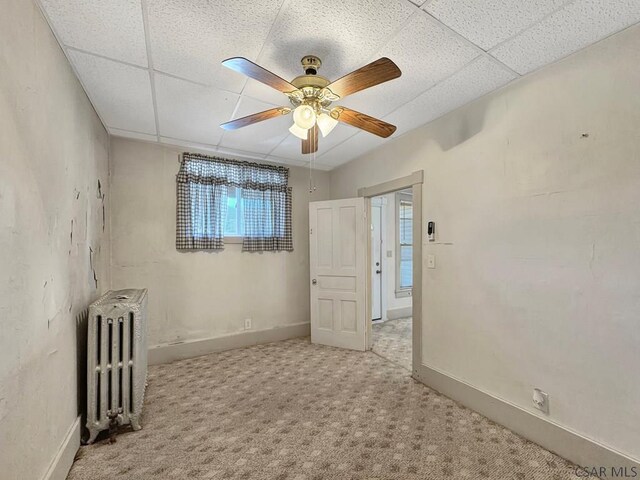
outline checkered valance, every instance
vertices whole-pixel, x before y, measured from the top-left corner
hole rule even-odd
[[[244,231],[243,251],[293,251],[291,213],[292,193],[288,183],[289,168],[279,166],[274,166],[188,153],[184,153],[180,170],[177,176],[177,216],[176,245],[177,249],[223,249],[228,196],[230,188],[236,188],[239,192],[238,197],[242,203]]]

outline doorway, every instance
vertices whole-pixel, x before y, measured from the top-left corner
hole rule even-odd
[[[422,198],[423,170],[407,176],[359,190],[358,195],[365,198],[365,209],[370,220],[367,250],[367,338],[368,348],[379,355],[392,361],[415,374],[422,359],[421,349],[422,295]]]
[[[421,239],[422,227],[421,217],[423,172],[419,171],[405,177],[358,190],[358,197],[309,203],[310,293],[310,327],[312,343],[364,351],[373,348],[373,306],[372,299],[375,270],[372,263],[371,209],[372,198],[405,190],[412,202],[410,231],[412,239],[416,239],[404,252],[391,257],[408,260],[410,256],[411,273],[405,272],[404,279],[411,278],[410,304],[411,370],[415,376],[421,361],[421,347],[422,243]],[[381,293],[380,320],[389,309]],[[388,253],[381,248],[382,256],[381,267]],[[381,273],[381,288],[385,281],[383,267]],[[380,225],[384,224],[384,214],[381,214]]]
[[[412,366],[412,300],[413,274],[413,196],[412,187],[372,197],[370,201],[371,237],[371,299],[372,342],[371,347],[373,352],[405,368],[410,371]]]

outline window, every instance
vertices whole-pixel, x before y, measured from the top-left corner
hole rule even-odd
[[[177,210],[177,227],[176,248],[181,249],[224,249],[225,238],[242,238],[243,251],[293,251],[291,220],[291,190],[288,186],[288,168],[258,164],[185,153],[177,180],[178,193]]]
[[[402,297],[411,295],[413,276],[413,268],[412,264],[413,256],[413,209],[412,194],[408,191],[398,192],[396,195],[396,228],[397,232],[396,239],[396,297]]]
[[[224,237],[244,237],[244,230],[243,205],[241,194],[241,188],[233,187],[229,189],[227,200],[227,206],[226,219],[224,227]]]

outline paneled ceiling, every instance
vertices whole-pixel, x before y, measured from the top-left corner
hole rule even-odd
[[[231,155],[297,165],[308,165],[309,155],[300,154],[300,141],[288,133],[291,116],[281,117],[235,131],[223,131],[218,124],[252,113],[288,103],[285,95],[219,65],[227,57],[243,56],[289,80],[302,73],[299,61],[306,54],[317,55],[324,61],[319,73],[333,80],[384,55],[392,59],[404,73],[400,78],[345,98],[344,105],[397,125],[397,133],[385,140],[342,123],[326,138],[321,138],[314,164],[320,169],[331,169],[510,82],[640,21],[640,0],[314,0],[39,0],[43,11],[101,119],[111,134]]]

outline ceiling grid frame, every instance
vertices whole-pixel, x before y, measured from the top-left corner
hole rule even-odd
[[[212,151],[228,152],[228,154],[232,154],[237,151],[237,154],[246,158],[250,158],[262,160],[272,160],[280,163],[301,164],[307,165],[310,163],[301,155],[300,160],[274,155],[279,147],[284,143],[288,136],[286,135],[272,147],[268,150],[256,151],[243,151],[223,146],[224,136],[224,131],[220,136],[215,143],[208,144],[204,144],[194,141],[176,138],[169,132],[163,135],[161,132],[161,121],[159,113],[158,96],[156,82],[156,75],[161,74],[178,81],[186,82],[191,84],[210,89],[213,95],[237,95],[231,119],[235,117],[240,108],[241,103],[243,99],[252,100],[276,106],[271,100],[264,100],[248,93],[247,88],[251,81],[245,78],[239,93],[222,88],[215,84],[206,84],[194,79],[184,77],[158,69],[154,64],[152,39],[151,38],[150,16],[148,0],[123,0],[117,5],[122,5],[123,9],[119,10],[113,8],[109,9],[99,9],[100,14],[105,13],[107,20],[115,21],[119,18],[125,18],[121,12],[129,12],[131,15],[131,9],[137,4],[140,10],[144,40],[144,47],[147,61],[147,65],[133,63],[124,59],[113,58],[106,54],[113,54],[118,55],[123,52],[122,42],[111,46],[103,47],[100,45],[96,45],[96,42],[105,41],[105,39],[93,41],[88,41],[82,44],[83,39],[88,39],[87,35],[90,33],[91,21],[91,14],[93,14],[94,20],[97,18],[95,14],[97,7],[89,6],[84,11],[89,11],[89,25],[85,24],[76,31],[73,30],[74,26],[69,20],[73,20],[76,14],[72,9],[61,0],[31,0],[34,1],[48,23],[54,35],[71,66],[72,69],[79,81],[98,116],[105,127],[110,134],[127,136],[125,132],[128,132],[132,138],[140,137],[147,138],[155,138],[157,142],[165,144],[178,143],[198,145],[197,148]],[[409,100],[400,104],[393,105],[393,103],[388,104],[393,108],[379,118],[386,119],[411,103],[414,99],[426,94],[433,89],[443,84],[462,72],[475,62],[481,57],[485,59],[496,67],[508,72],[516,77],[506,83],[510,83],[539,70],[547,65],[553,64],[589,46],[599,42],[619,32],[638,24],[640,17],[638,17],[636,7],[630,7],[622,10],[626,16],[618,17],[623,20],[616,19],[608,24],[603,28],[598,29],[594,19],[592,22],[587,16],[586,23],[590,28],[593,23],[593,30],[589,30],[582,43],[572,43],[563,50],[561,44],[557,56],[548,55],[547,58],[541,57],[544,62],[532,69],[527,71],[523,69],[523,73],[519,73],[514,66],[509,65],[494,55],[494,52],[502,46],[510,42],[529,31],[534,29],[554,15],[571,5],[578,4],[573,11],[567,14],[566,18],[575,18],[571,15],[583,14],[588,7],[589,3],[582,0],[563,0],[562,4],[551,10],[545,8],[544,15],[537,17],[532,16],[535,20],[527,22],[525,26],[521,27],[522,23],[517,24],[518,29],[513,31],[508,31],[510,36],[507,38],[502,38],[499,42],[492,44],[490,48],[484,49],[469,38],[455,29],[427,10],[429,6],[439,1],[447,2],[455,0],[398,0],[396,4],[404,3],[413,11],[398,24],[396,15],[396,21],[392,31],[386,30],[382,36],[380,41],[376,47],[371,47],[371,43],[365,45],[375,52],[368,58],[375,59],[375,53],[387,45],[402,32],[409,23],[416,15],[423,14],[433,23],[447,32],[455,38],[464,43],[478,52],[478,56],[465,63],[456,70],[441,78],[434,84],[429,86]],[[123,119],[134,119],[135,117],[124,115],[120,113],[114,113],[114,110],[108,109],[106,115],[117,124],[112,125],[106,122],[105,112],[101,112],[101,108],[105,106],[104,102],[112,99],[115,95],[104,93],[107,87],[117,90],[117,85],[103,87],[96,83],[95,70],[92,73],[93,77],[89,77],[89,82],[85,81],[81,75],[81,71],[86,72],[87,65],[92,65],[92,63],[87,64],[82,56],[72,55],[72,51],[85,55],[87,58],[94,57],[103,61],[114,62],[128,68],[132,68],[138,70],[147,70],[147,72],[153,112],[153,121],[155,124],[155,135],[140,131],[131,127],[141,122],[123,123]],[[273,18],[267,34],[261,44],[258,43],[259,49],[256,57],[256,62],[260,62],[265,56],[265,52],[274,33],[287,9],[296,0],[282,0],[281,4],[274,3],[271,15],[275,12],[275,8],[278,8],[277,12]],[[338,163],[332,160],[323,165],[323,157],[328,160],[329,153],[342,146],[347,142],[352,142],[356,135],[369,135],[361,132],[355,131],[335,144],[330,146],[317,157],[317,165],[326,169],[331,169],[338,165],[346,162],[364,153],[369,150],[364,150],[360,153],[351,154],[354,150],[352,145],[347,150],[351,156]],[[123,22],[127,38],[132,40],[136,48],[136,53],[123,55],[123,57],[135,59],[139,56],[142,64],[142,58],[140,54],[141,40],[136,32],[139,28],[135,21],[129,22]],[[602,7],[606,12],[615,11],[617,3],[626,8],[624,0],[612,0],[611,4]],[[419,114],[416,118],[415,110],[408,109],[409,119],[429,118],[427,114],[424,118]],[[463,84],[464,86],[463,92],[472,92],[477,91],[481,92],[481,88],[476,90],[471,84],[467,89],[467,84]],[[56,18],[52,18],[44,4],[53,5],[52,12],[59,16]],[[478,34],[474,35],[468,30],[470,29],[461,29],[470,36],[476,39],[482,40],[482,33],[478,38]],[[139,118],[148,118],[148,126],[152,127],[150,111],[144,110],[146,117],[137,117]],[[492,78],[491,76],[483,77],[483,82],[490,84],[494,82],[496,75]],[[509,2],[505,0],[488,0],[499,5],[509,5]],[[96,52],[82,48],[83,46],[88,44],[92,48],[95,46],[101,53]],[[513,54],[511,57],[505,57],[509,62],[518,65],[517,59]],[[112,33],[107,29],[98,28],[99,33],[103,36]],[[411,130],[406,130],[408,124],[405,122],[405,129],[402,133],[394,135],[390,139],[396,138]],[[493,72],[495,69],[486,65],[483,66],[485,72]],[[112,32],[117,36],[117,21],[113,23]],[[541,5],[547,5],[555,7],[556,2],[541,2]],[[365,148],[377,143],[368,140],[362,144],[366,144]],[[417,120],[415,124],[411,123],[411,128],[416,128],[422,124]],[[528,44],[523,40],[525,47],[535,48],[536,44]],[[61,21],[61,32],[56,27],[56,21]],[[99,89],[95,92],[91,91],[90,85]],[[66,44],[63,40],[64,37],[70,40],[70,44]],[[441,109],[436,104],[435,111],[440,113]],[[366,8],[365,3],[358,6],[359,9]],[[142,83],[137,83],[136,90],[138,87],[143,88]],[[494,90],[490,90],[480,94],[482,96]],[[75,61],[76,57],[80,63],[76,66]],[[497,90],[504,87],[505,84],[494,89]],[[378,2],[373,2],[369,5],[378,5]],[[117,84],[120,78],[125,78],[116,76]],[[253,144],[248,144],[247,146],[250,150]],[[426,123],[433,121],[436,117],[430,119]],[[126,100],[126,96],[117,98]],[[261,40],[264,33],[264,29],[260,36]],[[272,53],[271,58],[276,58],[274,53]],[[128,85],[129,80],[126,80],[124,85]],[[454,110],[462,106],[459,105],[453,108]],[[355,63],[352,56],[348,58]],[[100,68],[104,69],[106,64],[103,64]],[[551,26],[556,26],[561,24],[555,25],[550,21]],[[369,62],[358,62],[363,65]],[[412,88],[413,93],[419,90]],[[461,27],[461,23],[453,23]],[[141,90],[139,93],[149,94]],[[285,152],[290,148],[287,144]],[[173,67],[168,64],[170,71]],[[449,87],[445,87],[444,91],[446,92]],[[563,21],[566,21],[565,17],[561,17]],[[94,96],[96,93],[100,101]],[[470,101],[479,97],[473,97]],[[400,117],[396,114],[396,120]],[[264,67],[270,68],[269,64]],[[524,18],[531,20],[528,16]],[[384,88],[384,85],[377,88]],[[134,26],[136,30],[131,30]],[[483,43],[487,46],[487,41]],[[498,79],[501,74],[497,74]],[[315,43],[319,42],[316,38]],[[135,97],[128,96],[130,99]],[[97,20],[101,21],[101,17]],[[140,78],[137,82],[141,82]],[[347,102],[344,106],[348,106]],[[439,115],[446,114],[446,112]]]
[[[147,60],[149,77],[150,81],[155,123],[156,127],[156,135],[159,143],[161,138],[159,119],[155,81],[155,75],[151,47],[149,27],[148,12],[147,0],[140,0],[141,11],[143,23]]]

